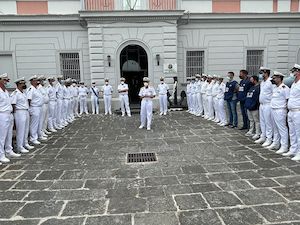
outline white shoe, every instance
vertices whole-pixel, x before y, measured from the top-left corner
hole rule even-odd
[[[33,148],[35,147],[28,144],[24,146],[26,147],[25,148],[29,150],[35,149]]]
[[[215,120],[214,122],[219,123],[220,121],[219,120]]]
[[[282,154],[282,156],[288,157],[291,156],[295,156],[296,153],[292,151],[288,151],[288,152]]]
[[[206,119],[209,121],[213,120],[213,118],[209,117],[211,118]]]
[[[131,114],[128,114],[128,117],[131,117]]]
[[[47,138],[42,136],[43,137],[41,137],[38,139],[44,141],[49,140]]]
[[[262,145],[262,147],[266,147],[272,144],[272,141],[270,140],[266,140]]]
[[[139,129],[143,129],[144,127],[145,126],[141,125],[140,124]]]
[[[220,126],[223,127],[227,124],[224,123],[221,123]]]
[[[3,163],[8,163],[11,161],[9,159],[4,156],[1,158],[0,157],[0,162]]]
[[[288,147],[285,147],[281,146],[279,150],[275,152],[278,154],[282,154],[288,151]]]
[[[260,135],[255,135],[251,138],[254,140],[256,140],[260,138]]]
[[[248,137],[253,136],[252,132],[247,131],[249,132],[245,133],[245,136],[250,136]]]
[[[300,160],[300,153],[298,153],[290,160],[296,161]]]
[[[57,130],[53,128],[49,130],[54,133],[58,131]]]
[[[48,138],[48,135],[44,135],[41,137]]]
[[[204,116],[204,119],[208,119],[209,117],[208,116]]]
[[[162,112],[158,115],[162,116],[163,114],[163,112]]]
[[[123,117],[126,115],[124,114],[120,115]]]
[[[42,143],[37,140],[32,141],[32,143],[36,145],[38,145]]]
[[[167,113],[162,114],[165,115],[167,115]],[[199,114],[199,116],[200,116],[200,115]]]
[[[52,133],[47,130],[43,131],[46,133],[44,134],[50,135],[52,135],[50,134]]]
[[[280,145],[276,143],[272,143],[272,144],[266,147],[267,149],[272,150],[278,150],[280,147]]]
[[[29,151],[28,150],[24,148],[20,148],[19,151],[19,152],[24,153],[29,153]]]
[[[265,138],[259,138],[259,139],[254,142],[258,144],[263,144],[265,142]]]
[[[7,153],[7,156],[10,158],[17,158],[21,156],[21,154],[16,153],[12,151],[13,152]]]
[[[147,131],[150,131],[152,129],[149,127],[148,126]]]

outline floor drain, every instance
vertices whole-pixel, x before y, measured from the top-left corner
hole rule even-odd
[[[153,162],[157,161],[157,159],[155,153],[128,153],[127,156],[127,163],[134,163],[149,162]]]

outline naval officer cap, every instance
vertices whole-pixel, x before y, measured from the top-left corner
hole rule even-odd
[[[148,77],[144,77],[143,80],[143,82],[150,82],[150,79]]]
[[[202,76],[200,74],[196,74],[195,76],[196,78],[200,78]]]
[[[261,66],[259,70],[261,72],[271,71],[271,69],[270,68]]]
[[[163,81],[164,79],[164,77],[160,77],[160,81]]]
[[[120,81],[125,81],[125,79],[126,78],[122,77],[121,76]]]
[[[63,75],[57,75],[57,77],[56,75],[57,79],[63,79]]]
[[[82,81],[80,81],[79,84],[84,84],[84,82]]]
[[[43,75],[41,75],[37,78],[40,80],[46,80],[46,77]]]
[[[292,72],[296,71],[300,71],[300,65],[299,64],[295,64],[293,68],[291,70]]]
[[[109,82],[109,79],[107,78],[105,78],[105,82]]]
[[[21,83],[25,83],[26,82],[25,77],[22,77],[15,80],[15,82],[16,84]]]
[[[49,78],[48,76],[48,80],[53,80],[54,82],[55,78],[54,76],[50,76]]]
[[[191,80],[195,80],[196,78],[197,77],[193,76],[192,75]]]
[[[0,75],[0,79],[5,80],[9,80],[8,75],[9,74],[5,73]]]
[[[72,81],[72,79],[70,78],[68,78],[64,81],[67,83],[71,83]]]
[[[29,80],[30,81],[34,80],[38,80],[39,79],[37,75],[34,75],[30,77]]]
[[[285,75],[277,71],[274,71],[273,76],[278,76],[285,77]]]
[[[202,76],[203,77],[207,77],[207,75],[203,73]]]
[[[207,78],[213,78],[213,76],[212,75],[208,75]]]

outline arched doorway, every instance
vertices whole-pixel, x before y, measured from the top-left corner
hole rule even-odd
[[[138,95],[139,91],[143,84],[143,77],[148,76],[148,59],[147,54],[144,48],[138,45],[128,45],[121,51],[120,56],[120,75],[126,79],[126,83],[128,84],[129,88],[129,99],[131,104],[136,104],[140,102],[139,97]]]

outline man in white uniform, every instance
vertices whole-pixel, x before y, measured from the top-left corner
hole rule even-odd
[[[99,95],[100,97],[99,92],[100,92],[98,88],[96,86],[96,82],[92,82],[92,87],[90,89],[91,96],[92,110],[92,114],[99,114]]]
[[[208,75],[207,80],[208,85],[207,85],[206,89],[207,103],[208,110],[208,114],[206,119],[209,120],[213,120],[214,118],[214,114],[213,101],[212,90],[214,83],[212,79],[214,78],[210,75]]]
[[[202,116],[203,112],[203,106],[201,92],[201,76],[200,74],[196,74],[196,84],[195,82],[196,90],[196,99],[197,103],[196,116]]]
[[[128,84],[125,83],[125,78],[122,77],[120,80],[121,83],[118,86],[119,97],[121,106],[122,117],[126,116],[125,115],[125,110],[129,118],[130,116],[131,118],[131,113],[129,105],[129,101],[128,92],[129,91]]]
[[[48,128],[50,132],[57,132],[56,128],[55,130],[56,120],[56,116],[57,98],[57,94],[56,89],[54,85],[55,78],[53,77],[49,77],[48,79],[49,85],[47,88],[47,92],[49,97],[49,101],[48,120]]]
[[[44,97],[38,88],[39,82],[38,77],[35,75],[29,78],[31,85],[27,91],[27,98],[29,102],[29,112],[31,117],[30,122],[30,140],[32,143],[37,145],[41,143],[38,140],[38,136],[39,128],[40,118],[42,114],[42,107],[44,103]]]
[[[88,93],[86,87],[84,86],[84,82],[80,82],[80,87],[78,89],[79,99],[80,111],[80,115],[84,114],[83,113],[84,111],[87,115],[88,114],[87,107],[87,97]]]
[[[300,106],[300,65],[296,64],[295,64],[291,71],[292,71],[292,73],[295,78],[294,82],[291,87],[290,92],[290,96],[288,102],[288,111],[289,109],[288,118],[288,122],[290,134],[290,144],[291,144],[290,148],[288,152],[283,154],[283,156],[293,156],[292,160],[296,161],[300,160]]]
[[[142,100],[141,103],[141,124],[139,128],[140,129],[144,128],[147,123],[147,130],[151,130],[152,119],[153,111],[153,105],[152,100],[156,95],[155,89],[153,87],[149,86],[150,81],[148,77],[144,77],[143,79],[144,85],[145,86],[140,89],[139,95]]]
[[[16,134],[17,148],[18,152],[23,153],[27,153],[29,152],[26,148],[31,149],[35,148],[33,146],[29,146],[28,144],[29,126],[29,111],[28,113],[29,106],[26,94],[25,92],[26,88],[26,82],[24,77],[16,80],[15,82],[17,86],[16,90],[11,94],[11,103],[13,107],[14,119],[15,117]]]
[[[48,110],[49,98],[48,93],[45,87],[43,86],[45,85],[44,83],[46,79],[44,76],[39,76],[39,78],[38,78],[40,83],[37,88],[42,94],[44,100],[43,101],[42,110],[40,118],[39,125],[38,135],[40,140],[47,140],[48,135],[46,134],[45,129],[46,129],[45,124],[45,120],[48,121]]]
[[[9,82],[9,79],[7,73],[0,75],[0,164],[4,163],[8,163],[11,161],[6,157],[20,157],[20,154],[14,153],[13,150],[12,144],[13,122],[13,117],[12,113],[13,109],[11,103],[10,97],[6,87]]]
[[[214,116],[213,122],[219,123],[220,121],[219,117],[218,102],[219,100],[217,96],[218,95],[219,83],[219,79],[218,81],[219,77],[216,75],[212,76],[214,77],[214,83],[212,89],[213,104],[213,108],[215,113],[215,118]]]
[[[190,106],[191,110],[190,113],[194,115],[196,115],[197,104],[196,93],[196,86],[195,81],[196,83],[196,79],[193,75],[191,78],[191,108]]]
[[[218,125],[223,126],[227,125],[226,116],[224,104],[224,97],[226,88],[226,84],[223,82],[223,78],[221,77],[219,77],[219,84],[217,94],[217,98],[218,112],[220,123],[219,121]]]
[[[188,109],[187,112],[191,112],[191,80],[189,76],[187,79],[186,93],[187,101],[187,105]]]
[[[167,115],[168,105],[167,97],[167,93],[169,90],[169,86],[164,82],[164,78],[162,76],[160,79],[160,83],[157,88],[157,91],[159,95],[160,111],[160,115]]]
[[[271,81],[270,73],[270,69],[265,67],[261,67],[259,72],[263,74],[263,80],[261,81],[260,88],[260,94],[259,99],[260,103],[259,112],[260,117],[261,135],[259,139],[254,142],[257,143],[262,144],[263,147],[266,147],[272,144],[272,138],[273,132],[271,112],[271,102],[273,91],[273,85]]]
[[[63,91],[62,80],[63,76],[62,75],[58,75],[57,78],[57,83],[55,87],[56,89],[57,100],[56,115],[56,121],[54,127],[57,131],[57,129],[62,129],[64,127],[63,120]]]
[[[76,80],[73,80],[72,87],[73,85],[73,98],[74,102],[73,107],[73,112],[74,116],[79,117],[80,117],[78,109],[79,103],[79,94],[77,82]]]
[[[271,109],[272,117],[274,121],[274,127],[275,133],[278,133],[277,137],[273,137],[273,143],[269,146],[266,148],[270,149],[274,149],[279,150],[275,153],[281,154],[287,152],[288,150],[289,139],[288,135],[288,128],[286,123],[287,119],[287,102],[289,97],[290,91],[289,87],[284,84],[282,79],[286,76],[281,73],[276,71],[274,71],[273,79],[273,83],[276,85],[273,90],[273,93],[271,101]]]
[[[103,86],[101,92],[102,90],[104,101],[105,111],[105,115],[109,114],[110,116],[112,113],[111,108],[111,104],[113,89],[111,85],[109,83],[109,79],[105,79],[105,85]]]
[[[206,119],[208,118],[208,113],[207,98],[206,91],[208,83],[207,82],[207,76],[206,74],[202,74],[201,89],[202,102],[203,104],[204,114],[201,116]]]

